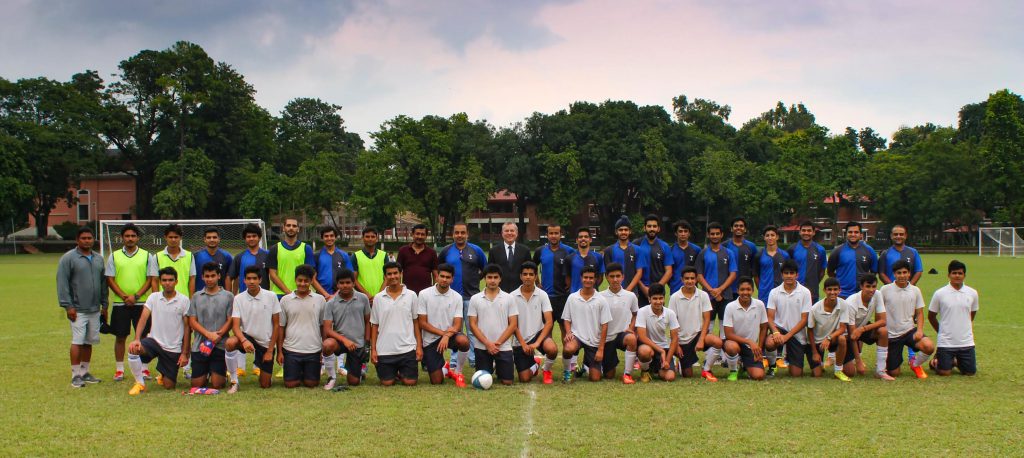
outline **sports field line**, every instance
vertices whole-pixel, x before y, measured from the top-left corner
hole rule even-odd
[[[522,447],[520,453],[520,457],[526,457],[530,456],[529,448],[529,444],[531,437],[534,433],[534,428],[532,414],[533,409],[536,402],[536,392],[534,386],[530,385],[527,391],[529,395],[527,405],[524,413],[526,429]]]

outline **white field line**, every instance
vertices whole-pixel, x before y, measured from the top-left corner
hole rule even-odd
[[[526,429],[520,456],[525,458],[530,456],[529,445],[530,439],[534,432],[534,428],[532,414],[533,409],[536,402],[536,392],[534,386],[531,385],[528,390],[529,398],[526,410],[525,411],[525,419]]]

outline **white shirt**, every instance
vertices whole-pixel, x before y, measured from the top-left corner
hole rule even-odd
[[[976,312],[979,307],[979,297],[977,291],[965,284],[958,290],[947,284],[934,293],[929,305],[929,311],[939,314],[939,329],[937,337],[937,346],[941,348],[957,348],[970,347],[975,345],[973,337],[973,322],[971,318],[971,312]]]
[[[440,292],[436,286],[431,286],[419,292],[416,302],[416,314],[427,316],[427,322],[433,326],[443,331],[451,327],[456,317],[462,318],[462,299],[459,293],[450,288],[444,293]],[[421,329],[422,343],[424,347],[440,339],[439,335]]]
[[[680,329],[680,325],[676,312],[663,306],[661,315],[656,315],[649,304],[639,309],[637,313],[636,327],[646,329],[648,338],[662,349],[668,349],[671,343],[669,335],[671,330]]]
[[[498,294],[492,299],[488,298],[484,290],[471,297],[467,317],[477,317],[477,327],[489,341],[496,341],[508,327],[511,316],[517,316],[518,312],[510,294],[499,290]],[[512,339],[508,338],[499,347],[499,351],[512,351]],[[488,348],[480,340],[474,340],[474,348],[484,350]]]
[[[569,295],[563,312],[562,319],[571,322],[571,333],[582,343],[590,347],[597,347],[601,343],[601,326],[611,322],[611,314],[607,302],[597,293],[593,294],[589,300],[584,300],[579,291]]]
[[[370,316],[370,324],[378,326],[376,345],[376,351],[379,356],[399,355],[411,352],[416,350],[417,340],[415,335],[414,322],[418,317],[416,302],[417,295],[403,285],[397,299],[393,299],[387,292],[386,288],[375,295]]]
[[[764,303],[758,299],[752,298],[751,303],[747,308],[743,308],[740,304],[738,299],[727,304],[724,313],[724,317],[722,323],[722,327],[732,327],[734,333],[741,337],[749,340],[753,342],[758,342],[760,331],[760,324],[767,324],[767,318],[766,309]]]
[[[879,292],[883,297],[884,307],[886,311],[886,326],[888,330],[888,336],[892,338],[901,336],[915,329],[914,317],[917,309],[923,309],[925,306],[922,293],[918,287],[909,283],[906,288],[901,288],[894,283],[890,283],[880,288]]]
[[[798,283],[792,292],[787,292],[783,283],[771,290],[766,308],[775,310],[774,322],[776,326],[791,331],[799,322],[804,314],[810,312],[812,305],[812,297],[809,289]],[[794,338],[801,344],[807,344],[807,336],[805,328],[794,334]]]
[[[614,293],[609,289],[599,292],[603,299],[607,302],[612,319],[609,323],[607,334],[606,341],[611,341],[615,340],[618,334],[626,331],[634,315],[639,309],[637,296],[631,291],[621,288],[618,293]]]
[[[846,300],[852,314],[853,323],[855,327],[862,327],[868,324],[872,313],[876,316],[876,322],[878,313],[885,313],[884,301],[881,293],[877,291],[873,295],[867,306],[863,305],[862,295],[863,291],[858,292],[849,296]]]
[[[527,342],[527,343],[535,338],[544,327],[544,319],[543,314],[552,312],[552,308],[549,296],[542,288],[535,287],[529,300],[526,299],[522,292],[520,287],[510,293],[513,302],[518,314],[518,326],[520,333]],[[522,346],[523,342],[517,342],[514,346]]]
[[[807,328],[813,330],[815,343],[819,343],[825,340],[829,335],[837,330],[842,325],[853,323],[851,308],[847,302],[841,298],[837,298],[837,302],[832,312],[825,311],[824,299],[820,300],[812,307],[808,317]]]
[[[299,297],[295,291],[280,298],[280,308],[279,325],[285,333],[283,347],[287,352],[308,354],[322,351],[322,321],[323,311],[326,304],[325,298],[319,294],[311,291],[306,297]]]
[[[676,314],[680,326],[679,337],[679,342],[682,344],[688,343],[700,334],[703,323],[703,313],[712,311],[712,307],[709,296],[704,290],[696,289],[692,297],[688,298],[684,295],[682,287],[669,297],[668,308]]]
[[[148,296],[144,306],[150,310],[150,317],[151,329],[149,335],[166,351],[172,353],[180,353],[182,349],[182,342],[184,335],[184,324],[183,319],[186,315],[191,301],[185,296],[176,292],[174,297],[170,299],[165,298],[162,292]]]
[[[233,302],[232,317],[240,320],[239,325],[242,331],[262,347],[270,349],[272,345],[270,341],[273,329],[272,316],[281,312],[280,303],[275,293],[261,288],[255,297],[245,290],[235,296]]]

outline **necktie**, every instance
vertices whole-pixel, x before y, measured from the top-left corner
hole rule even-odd
[[[507,260],[509,265],[511,266],[513,262],[513,255],[514,257],[513,250],[513,246],[511,245],[507,245],[508,251]]]

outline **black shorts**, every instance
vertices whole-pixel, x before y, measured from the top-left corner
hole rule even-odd
[[[248,340],[254,346],[254,361],[253,363],[254,367],[259,368],[261,372],[272,374],[274,363],[274,354],[272,354],[271,359],[268,363],[263,361],[268,349],[258,344],[252,337],[247,334],[243,334],[246,340]]]
[[[399,377],[403,379],[418,379],[418,371],[415,350],[406,353],[394,355],[379,355],[377,364],[375,366],[378,379],[382,381],[392,381]]]
[[[653,349],[653,354],[651,362],[649,364],[649,370],[651,374],[656,375],[660,375],[660,371],[662,370],[662,362],[661,353],[657,349]],[[669,370],[674,370],[674,362],[670,356],[669,361]],[[665,349],[666,353],[669,354],[668,350]],[[627,368],[628,370],[632,368]]]
[[[563,323],[562,315],[567,301],[567,296],[551,296],[550,300],[552,308],[552,314],[555,320],[556,320],[560,323]]]
[[[615,345],[613,346],[617,350],[621,350],[625,351],[627,349],[626,345],[624,341],[625,337],[630,334],[625,331],[618,333],[613,341]]]
[[[199,351],[193,351],[191,354],[191,377],[194,379],[214,374],[226,377],[226,371],[225,350],[221,348],[214,348],[208,356],[203,354]]]
[[[349,350],[343,345],[339,344],[339,349],[333,354],[336,356],[345,356],[345,361],[344,368],[350,374],[357,376],[361,374],[362,366],[365,360],[365,354],[364,347],[358,347],[354,350]]]
[[[788,340],[784,344],[785,355],[784,359],[787,365],[803,369],[805,358],[810,366],[811,362],[812,354],[809,344],[800,344],[795,335]],[[782,334],[787,334],[789,330],[777,326],[778,331]]]
[[[745,344],[740,344],[740,349],[739,353],[740,361],[744,368],[748,369],[754,367],[763,368],[763,364],[761,360],[755,358],[751,348]]]
[[[716,317],[717,317],[720,323],[724,318],[724,314],[725,308],[727,304],[731,300],[725,298],[723,293],[723,299],[719,301],[712,298],[710,301],[712,306],[712,309],[709,324],[710,327],[713,327],[713,323]]]
[[[440,338],[423,348],[422,367],[429,373],[440,370],[444,367],[446,359],[443,353],[438,351],[438,345],[441,339]],[[449,338],[449,346],[453,344],[456,336],[462,333],[457,333]]]
[[[607,373],[615,370],[619,362],[614,340],[603,343],[603,359],[600,363],[600,369],[601,373]],[[585,344],[580,341],[580,345],[584,352],[584,364],[590,369],[598,368],[598,364],[596,360],[597,347],[592,347]]]
[[[886,370],[891,371],[899,368],[903,362],[902,356],[904,347],[909,347],[915,351],[919,350],[918,344],[914,340],[914,335],[917,331],[917,328],[914,328],[901,336],[889,338],[888,353],[886,363]]]
[[[854,360],[855,358],[856,347],[852,347],[848,345],[846,353],[842,362],[836,362],[840,367]],[[838,341],[830,341],[830,345],[828,349],[829,352],[836,352],[838,348]],[[815,368],[821,365],[821,363],[816,363],[810,360],[810,365],[811,369]],[[823,354],[819,356],[821,356],[822,360],[826,359],[827,355]],[[815,344],[816,346],[819,344]]]
[[[690,367],[699,360],[696,349],[697,342],[701,339],[699,334],[690,341],[685,343],[680,343],[679,346],[682,351],[682,357],[680,360],[681,368],[685,369]]]
[[[296,353],[285,350],[284,353],[283,375],[286,382],[293,381],[320,381],[321,357],[321,352],[309,353]]]
[[[862,333],[857,341],[868,345],[876,345],[878,341],[877,336],[878,329],[874,329],[867,332]],[[864,326],[867,326],[872,324],[871,322],[867,322]]]
[[[939,370],[948,371],[952,370],[954,357],[956,360],[956,365],[961,373],[971,375],[976,373],[977,369],[975,347],[970,345],[970,347],[952,348],[938,348],[936,353],[937,367]]]
[[[138,305],[120,305],[111,307],[110,320],[110,333],[117,337],[128,337],[137,326],[144,306],[140,304]],[[146,327],[140,337],[144,337],[148,335],[151,325],[151,320],[146,322]]]
[[[536,362],[533,354],[527,354],[522,351],[522,346],[513,346],[512,353],[516,371],[518,372],[522,372],[531,368]],[[533,345],[538,341],[539,333],[526,343],[529,345]],[[547,340],[551,340],[550,335],[544,339]]]
[[[141,360],[144,364],[148,364],[152,359],[158,359],[157,369],[160,374],[171,381],[176,382],[179,368],[178,363],[181,353],[175,353],[166,351],[152,338],[142,338],[140,342],[144,350],[142,355],[139,355]]]
[[[495,375],[500,381],[510,381],[514,380],[515,372],[515,366],[513,352],[512,350],[504,351],[499,351],[496,355],[492,355],[486,350],[474,349],[476,360],[476,369],[487,371]]]

